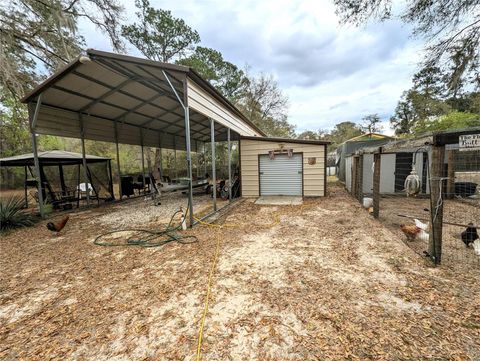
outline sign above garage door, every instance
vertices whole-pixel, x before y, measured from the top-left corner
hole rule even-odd
[[[275,154],[273,159],[267,155],[259,155],[260,185],[260,196],[276,195],[303,196],[303,155],[300,153],[295,153],[290,157],[286,154]]]

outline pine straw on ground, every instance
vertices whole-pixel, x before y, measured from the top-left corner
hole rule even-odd
[[[341,189],[334,187],[328,198],[307,200],[303,206],[260,206],[246,200],[219,221],[238,226],[220,229],[199,226],[185,233],[198,235],[200,242],[186,245],[171,243],[160,248],[106,248],[94,246],[92,241],[96,235],[113,227],[72,216],[62,237],[53,237],[43,225],[9,234],[1,239],[3,271],[0,276],[0,359],[31,360],[126,360],[195,359],[197,333],[202,314],[208,272],[216,242],[220,241],[220,254],[212,285],[212,296],[206,322],[202,360],[241,360],[436,359],[476,360],[480,358],[480,285],[478,272],[459,272],[451,268],[432,268],[401,242],[398,236],[375,220]]]

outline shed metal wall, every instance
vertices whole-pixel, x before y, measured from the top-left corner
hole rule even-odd
[[[236,115],[225,107],[217,100],[196,84],[192,80],[187,78],[187,84],[188,88],[187,92],[188,96],[188,106],[207,117],[212,119],[242,136],[261,136],[261,134],[250,126]]]
[[[269,151],[279,149],[281,144],[286,149],[293,149],[293,153],[303,153],[303,178],[304,196],[308,197],[325,196],[325,174],[326,168],[325,159],[326,145],[322,144],[303,144],[262,140],[240,139],[240,146],[241,168],[242,192],[242,196],[247,197],[259,197],[259,169],[258,156],[262,154],[268,154]],[[316,162],[313,166],[308,163],[308,158],[316,157]]]

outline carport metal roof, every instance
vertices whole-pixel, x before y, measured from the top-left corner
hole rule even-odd
[[[40,96],[41,100],[33,131],[37,133],[78,138],[82,136],[87,139],[137,145],[185,150],[185,114],[183,105],[189,109],[190,134],[192,141],[192,150],[196,151],[200,143],[210,141],[210,118],[215,121],[215,139],[221,141],[227,138],[227,128],[231,128],[233,137],[238,136],[264,136],[263,132],[250,121],[209,83],[203,79],[192,69],[188,67],[164,63],[123,55],[89,49],[62,69],[50,77],[22,99],[23,103],[28,103],[31,119]]]

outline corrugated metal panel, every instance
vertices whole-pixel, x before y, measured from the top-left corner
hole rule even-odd
[[[285,195],[302,196],[302,184],[303,180],[302,167],[302,154],[295,154],[290,158],[286,155],[276,155],[274,159],[270,159],[268,155],[260,155],[260,191],[261,195]]]
[[[249,125],[234,114],[204,90],[191,80],[187,78],[188,92],[188,103],[189,107],[225,126],[230,128],[239,134],[245,136],[261,136],[258,132]]]

